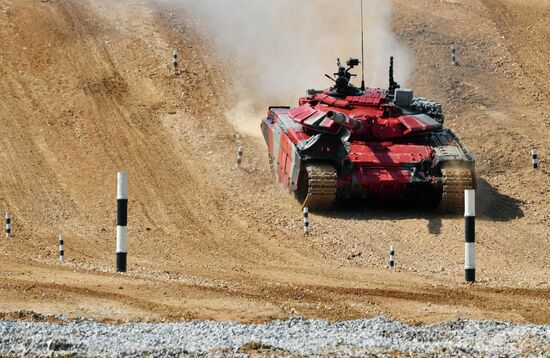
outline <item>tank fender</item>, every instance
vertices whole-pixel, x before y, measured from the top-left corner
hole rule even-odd
[[[291,165],[290,176],[290,180],[289,191],[291,192],[295,192],[298,188],[298,184],[300,171],[302,166],[302,161],[297,149],[294,146],[291,156],[292,163]]]
[[[279,159],[280,145],[281,136],[283,132],[281,127],[277,125],[273,126],[272,142],[273,148],[272,147],[274,160],[273,161],[273,168],[276,173],[277,173],[279,163]]]
[[[285,153],[281,153],[285,148],[281,144],[281,140],[287,140],[286,135],[283,128],[278,125],[274,125],[272,135],[271,135],[273,159],[273,169],[275,173],[279,173],[279,168],[281,157],[286,158],[291,161],[290,167],[287,174],[289,178],[289,183],[288,188],[290,192],[297,190],[299,176],[302,160],[299,150],[296,146],[292,145],[290,150],[286,150]],[[298,143],[299,146],[302,146],[304,142],[308,142],[309,140]],[[281,182],[284,179],[280,177],[278,178]]]
[[[431,145],[434,149],[436,155],[435,156],[434,166],[438,166],[446,162],[454,162],[461,161],[467,163],[475,163],[475,158],[465,145],[463,145],[451,130],[447,129],[440,132],[436,132],[431,135],[429,139]]]
[[[262,134],[269,151],[271,152],[272,150],[272,144],[271,146],[272,140],[272,130],[270,129],[273,125],[273,119],[268,117],[264,119],[263,119],[260,127],[261,127]]]

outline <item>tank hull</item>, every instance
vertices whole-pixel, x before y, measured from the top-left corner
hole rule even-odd
[[[313,209],[325,210],[336,200],[353,198],[402,199],[412,198],[425,201],[426,206],[435,207],[441,202],[455,211],[462,209],[455,193],[466,188],[475,187],[475,160],[468,150],[451,131],[423,114],[412,115],[404,110],[385,119],[381,103],[372,103],[368,106],[354,106],[350,101],[336,105],[327,105],[310,96],[300,101],[300,107],[292,109],[287,107],[271,107],[261,124],[262,132],[268,148],[270,161],[279,181],[305,205]],[[326,112],[335,108],[343,114],[361,118],[365,128],[360,129],[355,126],[352,131],[328,122]],[[451,199],[450,205],[443,203]]]

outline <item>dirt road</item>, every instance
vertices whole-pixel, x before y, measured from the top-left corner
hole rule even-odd
[[[92,317],[103,320],[160,320],[203,319],[260,321],[297,315],[335,320],[383,315],[410,322],[431,322],[463,317],[542,323],[550,323],[550,159],[548,87],[549,2],[497,1],[395,1],[395,32],[412,50],[417,64],[412,81],[416,93],[443,101],[447,112],[447,124],[460,135],[478,157],[479,191],[478,250],[479,282],[474,287],[463,284],[463,219],[397,207],[338,208],[324,215],[311,215],[312,235],[302,235],[300,206],[275,183],[268,166],[266,149],[258,139],[237,133],[223,115],[234,94],[223,64],[205,44],[190,15],[169,4],[135,0],[114,4],[103,0],[0,1],[0,146],[0,210],[12,210],[14,238],[0,242],[0,312],[13,317],[18,310]],[[114,274],[116,171],[129,171],[129,274]],[[181,75],[171,75],[170,60],[173,47],[182,50]],[[541,154],[543,168],[535,173],[529,169],[529,150],[535,146]],[[397,272],[390,273],[385,266],[391,241],[396,245]],[[57,234],[65,234],[66,264],[58,265]],[[460,67],[450,67],[449,44],[457,44]],[[246,149],[242,170],[233,168],[237,147]]]

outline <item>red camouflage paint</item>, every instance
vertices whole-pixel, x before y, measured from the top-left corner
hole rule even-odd
[[[433,160],[435,155],[434,148],[430,145],[407,140],[408,135],[429,132],[442,126],[427,116],[407,113],[387,100],[387,91],[383,89],[367,89],[363,95],[340,98],[332,97],[328,91],[318,94],[300,98],[298,108],[270,108],[267,119],[262,120],[262,129],[268,145],[270,156],[277,164],[277,176],[284,185],[292,191],[291,182],[297,182],[300,178],[293,178],[292,167],[293,154],[300,143],[311,138],[321,130],[327,133],[336,133],[342,127],[326,116],[329,111],[336,111],[361,122],[361,128],[353,130],[349,140],[349,151],[347,155],[353,169],[349,172],[339,174],[338,188],[352,188],[354,192],[361,191],[377,197],[403,196],[411,182],[410,165],[426,159]],[[436,177],[427,177],[426,182],[436,182]]]

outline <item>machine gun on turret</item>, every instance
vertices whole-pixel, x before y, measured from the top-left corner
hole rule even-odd
[[[358,76],[349,72],[354,68],[354,67],[360,65],[360,60],[351,58],[346,62],[347,68],[342,65],[339,58],[337,60],[338,72],[334,73],[335,79],[326,73],[325,76],[335,82],[335,86],[331,87],[330,90],[331,95],[336,97],[357,96],[363,94],[362,90],[354,86],[350,82],[351,78]]]

